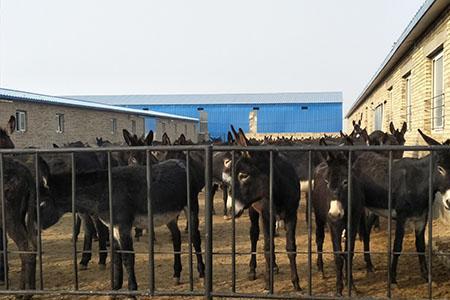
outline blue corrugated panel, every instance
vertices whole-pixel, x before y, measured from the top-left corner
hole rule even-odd
[[[246,133],[249,129],[249,114],[256,106],[258,109],[258,123],[257,127],[259,133],[278,133],[301,132],[337,132],[342,129],[342,103],[303,103],[299,104],[237,104],[221,105],[217,104],[195,105],[128,105],[127,107],[141,109],[146,108],[156,111],[199,118],[200,114],[199,108],[208,113],[208,129],[211,137],[218,137],[225,138],[231,123],[236,127],[241,127]]]

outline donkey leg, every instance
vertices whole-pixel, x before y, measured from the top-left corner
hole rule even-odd
[[[323,246],[325,235],[325,223],[323,223],[317,216],[316,218],[316,228],[315,232],[316,236],[317,256],[317,263],[318,271],[322,273],[322,277],[325,278],[323,263]]]
[[[263,222],[264,242],[264,254],[266,263],[265,278],[265,289],[269,291],[270,279],[270,269],[274,270],[277,269],[275,258],[275,248],[274,239],[270,239],[270,233],[271,231],[274,238],[275,234],[275,218],[273,219],[273,223],[274,227],[270,228],[270,218],[268,212],[264,211],[262,218]],[[272,254],[270,251],[271,246],[274,252]],[[272,259],[272,264],[270,263]]]
[[[135,235],[136,241],[139,241],[141,236],[143,235],[143,230],[141,228],[135,227]]]
[[[87,215],[83,213],[80,217],[82,221],[83,225],[84,233],[84,238],[83,249],[82,258],[79,264],[80,264],[80,269],[83,270],[87,269],[87,266],[92,257],[92,246],[93,234],[95,230],[95,228],[91,218]]]
[[[301,291],[299,284],[299,279],[297,270],[296,259],[296,238],[295,234],[296,230],[297,218],[296,211],[294,214],[290,215],[285,219],[286,233],[286,252],[287,250],[290,265],[291,277],[291,281],[296,291]]]
[[[391,282],[392,284],[396,284],[397,282],[396,278],[397,272],[397,266],[399,257],[402,250],[402,245],[404,236],[405,226],[405,218],[402,218],[398,217],[397,219],[395,235],[393,250],[395,253],[394,252],[392,263],[390,267],[391,278]]]
[[[179,284],[180,283],[180,279],[182,268],[181,261],[181,257],[180,253],[181,249],[181,235],[177,224],[176,221],[172,221],[167,224],[167,226],[171,233],[172,237],[173,246],[174,254],[174,276],[173,274],[175,284]]]
[[[125,253],[122,253],[122,260],[127,272],[128,278],[128,290],[137,290],[137,284],[136,280],[134,266],[135,268],[135,254],[131,251],[133,251],[133,243],[131,233],[131,229],[132,231],[131,225],[120,225],[119,228],[120,246],[121,250],[126,251]]]
[[[222,187],[222,191],[223,209],[223,213],[224,219],[227,219],[228,217],[227,203],[228,195],[228,186],[226,184],[222,184],[221,189]]]
[[[79,215],[79,214],[76,215],[75,232],[75,241],[77,241],[79,234],[81,230],[81,225],[82,221]]]
[[[192,220],[192,234],[193,232],[192,242],[196,253],[197,263],[197,268],[199,275],[200,279],[204,277],[205,270],[205,267],[202,256],[201,239],[200,231],[198,230],[199,226],[198,211],[194,210],[191,214]]]
[[[424,280],[428,282],[428,269],[425,254],[425,240],[426,216],[424,220],[416,221],[414,225],[415,225],[415,241],[416,249],[419,254],[418,255],[419,262],[421,274],[421,276]]]
[[[251,251],[251,257],[249,266],[250,268],[248,275],[249,280],[255,280],[256,278],[256,269],[257,265],[256,256],[257,244],[259,237],[260,232],[259,225],[259,213],[251,207],[249,209],[249,215],[251,223],[250,229]]]
[[[212,211],[212,215],[213,215],[217,214],[215,213],[214,202],[214,198],[215,194],[217,191],[219,186],[217,185],[219,184],[213,184],[212,187],[211,195]]]
[[[339,224],[333,224],[329,224],[331,235],[332,243],[334,254],[335,267],[336,277],[336,296],[342,296],[343,286],[344,288],[343,281],[343,263],[344,261],[342,253],[342,226]]]
[[[106,267],[107,249],[107,244],[109,233],[108,227],[103,224],[98,218],[99,217],[95,217],[95,223],[97,230],[99,242],[99,261],[98,263],[102,269]]]
[[[36,258],[36,254],[24,253],[20,254],[21,264],[21,276],[20,289],[35,289],[35,274]],[[27,232],[22,223],[11,220],[7,223],[11,225],[7,227],[8,234],[13,240],[16,244],[20,252],[21,251],[26,252],[31,250],[29,246],[29,240]]]
[[[118,253],[117,251],[122,249],[121,248],[119,241],[119,235],[116,228],[114,228],[114,238],[112,247],[113,247],[114,252],[113,267],[114,271],[113,286],[113,290],[118,290],[122,288],[123,282],[123,274],[122,257],[122,253]]]
[[[365,259],[367,273],[373,273],[374,271],[374,267],[371,260],[370,251],[370,234],[371,232],[370,227],[367,226],[366,220],[365,213],[362,213],[362,215],[360,219],[360,223],[359,228],[360,230],[360,234],[363,240],[364,252],[364,261]]]

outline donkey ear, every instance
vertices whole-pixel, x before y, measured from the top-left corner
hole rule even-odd
[[[341,137],[344,138],[348,136],[346,134],[342,132],[342,130],[339,131]]]
[[[148,146],[152,145],[153,140],[154,136],[154,134],[152,130],[150,130],[145,139],[144,142],[145,145],[150,145]]]
[[[187,144],[186,138],[185,138],[184,134],[181,134],[178,139],[178,141],[180,145],[184,145]]]
[[[165,145],[171,145],[171,142],[169,136],[168,137],[167,133],[164,133],[162,137],[162,144]]]
[[[236,141],[239,140],[239,135],[237,131],[235,129],[233,125],[229,125],[231,126],[231,130],[233,134]]]
[[[53,143],[53,148],[60,148],[57,144]]]
[[[228,131],[227,136],[227,143],[229,144],[233,144],[235,142],[233,137],[230,131]]]
[[[322,138],[324,137],[320,138],[319,143],[319,145],[327,146],[327,144],[324,138]]]
[[[248,140],[245,135],[242,129],[240,128],[239,127],[239,132],[238,136],[239,136],[238,140],[238,144],[242,146],[248,146]]]
[[[361,126],[361,120],[359,120],[358,123],[359,126]]]
[[[431,146],[432,145],[440,145],[442,144],[432,138],[426,135],[419,129],[418,130],[418,131],[427,144]]]
[[[395,128],[393,123],[391,120],[389,127],[391,134],[394,134],[395,132]]]
[[[125,141],[127,145],[132,146],[133,144],[133,138],[129,131],[125,129],[123,129],[123,136]]]
[[[356,124],[355,120],[352,120],[352,125],[355,126]]]
[[[9,120],[8,123],[8,127],[10,131],[10,133],[11,135],[14,131],[16,127],[16,120],[15,116],[11,115]]]
[[[404,121],[400,132],[403,136],[406,132],[407,130],[407,123],[405,122]]]

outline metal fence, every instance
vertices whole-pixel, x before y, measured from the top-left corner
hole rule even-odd
[[[147,162],[146,162],[148,218],[148,262],[149,280],[146,288],[135,291],[121,290],[112,290],[114,274],[113,264],[111,262],[111,290],[83,290],[79,288],[78,267],[78,251],[75,238],[72,239],[73,277],[73,289],[63,289],[44,288],[41,229],[37,233],[37,251],[26,253],[37,255],[38,283],[36,290],[12,289],[8,277],[8,254],[24,254],[24,252],[8,250],[6,240],[6,230],[3,230],[3,260],[5,267],[5,289],[0,290],[0,295],[49,295],[58,296],[69,295],[80,296],[115,295],[132,296],[201,296],[208,300],[217,297],[230,298],[307,299],[334,299],[335,297],[315,294],[312,285],[312,255],[318,252],[312,250],[312,222],[311,185],[313,173],[312,156],[318,152],[331,151],[342,151],[348,153],[348,215],[350,212],[352,193],[352,157],[356,152],[371,151],[388,151],[388,176],[389,211],[392,211],[392,181],[393,151],[423,151],[430,152],[445,149],[450,151],[450,147],[440,146],[378,146],[374,147],[358,146],[252,146],[245,147],[229,146],[193,145],[191,146],[159,146],[126,148],[122,147],[104,148],[17,149],[0,149],[0,188],[2,228],[6,229],[4,177],[4,157],[20,154],[34,155],[36,175],[39,174],[38,156],[46,154],[65,153],[71,156],[72,172],[72,208],[73,236],[75,236],[76,208],[76,188],[75,154],[86,152],[102,152],[107,154],[108,168],[108,183],[110,215],[109,224],[113,225],[112,165],[111,154],[115,152],[128,151],[146,151]],[[213,152],[230,152],[232,157],[232,181],[234,185],[235,161],[240,151],[269,152],[270,226],[274,225],[273,189],[274,175],[273,168],[275,152],[303,151],[308,153],[309,163],[305,166],[309,174],[309,184],[307,208],[308,222],[308,240],[307,251],[296,251],[297,254],[307,255],[307,284],[306,291],[301,293],[278,293],[274,288],[274,269],[269,267],[269,292],[255,291],[251,293],[239,292],[236,282],[236,255],[249,254],[236,252],[236,225],[234,212],[231,219],[231,232],[232,238],[231,253],[231,289],[227,292],[216,292],[213,285],[213,276],[214,272],[213,259],[215,253],[213,245],[213,200],[211,196],[213,179],[212,168]],[[203,290],[194,290],[193,267],[192,255],[194,254],[191,241],[193,229],[188,225],[188,237],[189,251],[180,253],[189,255],[189,289],[185,291],[176,291],[158,290],[155,284],[155,260],[153,212],[151,194],[152,184],[150,179],[152,175],[152,166],[149,158],[152,151],[185,151],[186,160],[188,208],[191,204],[190,193],[190,152],[195,151],[204,152],[205,162],[205,224],[203,240],[205,241],[205,274]],[[433,299],[432,270],[432,255],[450,255],[450,253],[434,253],[432,247],[433,236],[432,219],[432,207],[434,195],[432,191],[433,179],[432,173],[433,161],[431,158],[429,166],[428,223],[428,299]],[[386,251],[374,254],[385,254],[388,266],[390,267],[393,253],[392,246],[392,213],[388,214],[388,241]],[[110,229],[110,261],[121,252],[113,249],[113,233]],[[388,271],[385,291],[388,298],[392,298],[392,288],[390,282],[390,272]],[[343,298],[358,298],[347,280],[347,294]],[[36,176],[36,204],[38,208],[40,201],[39,188],[39,176]],[[41,228],[40,210],[37,208],[37,227]],[[231,185],[233,212],[235,207],[234,186]],[[401,255],[416,255],[420,253],[403,251]],[[347,272],[350,272],[350,259],[346,259]],[[352,253],[348,250],[341,253],[349,257]],[[270,253],[286,253],[282,251],[275,252],[271,246]],[[273,241],[274,237],[271,229],[269,240]],[[364,254],[364,251],[353,251],[354,254]],[[333,251],[323,251],[324,254],[333,254]],[[350,229],[350,217],[346,226]],[[350,249],[350,239],[346,240]],[[191,220],[190,209],[188,219]]]

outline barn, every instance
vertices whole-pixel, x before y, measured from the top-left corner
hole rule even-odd
[[[214,138],[225,138],[231,124],[242,128],[245,132],[256,134],[323,133],[335,133],[342,129],[342,92],[306,92],[304,93],[268,93],[246,94],[198,94],[176,95],[134,95],[68,96],[78,99],[144,110],[150,110],[192,117],[200,119],[200,134]],[[152,129],[159,129],[153,120],[147,120],[146,125],[147,130]]]
[[[450,87],[450,7],[448,1],[427,0],[416,14],[365,88],[346,114],[346,123],[347,130],[351,130],[352,121],[361,120],[363,125],[367,127],[369,132],[378,129],[387,131],[391,120],[396,126],[401,126],[402,122],[407,122],[406,145],[424,144],[423,140],[419,136],[417,129],[421,129],[426,133],[441,141],[447,139],[450,135],[450,103],[450,98],[445,96]]]
[[[61,97],[57,97],[1,88],[0,89],[0,126],[5,126],[11,116],[15,116],[16,120],[14,132],[11,136],[17,148],[21,148],[30,146],[43,147],[52,147],[52,143],[61,144],[80,140],[94,145],[98,136],[115,143],[123,143],[122,128],[141,136],[146,133],[145,120],[152,120],[154,124],[162,123],[167,124],[166,130],[172,139],[181,132],[177,132],[173,129],[179,127],[187,137],[193,140],[197,140],[197,129],[198,119],[148,110],[141,110],[96,103]],[[162,135],[161,131],[156,134]]]

